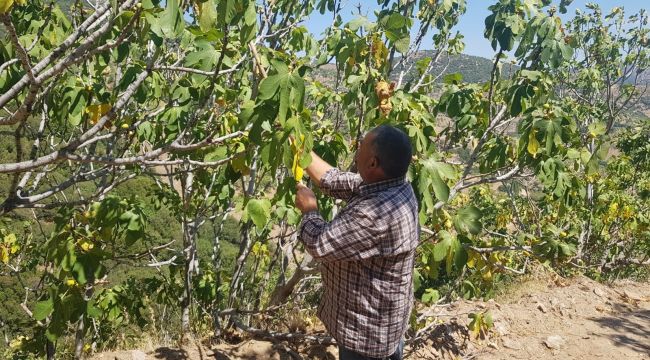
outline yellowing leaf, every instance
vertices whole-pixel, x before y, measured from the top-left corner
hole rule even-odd
[[[246,162],[246,158],[242,156],[239,156],[234,158],[231,162],[232,168],[244,175],[249,175],[250,173],[250,168],[247,164]]]
[[[466,264],[468,268],[474,268],[476,263],[476,256],[474,252],[470,253],[469,258]]]
[[[304,173],[304,169],[299,165],[302,154],[304,150],[305,141],[305,136],[302,134],[299,136],[301,145],[299,148],[296,141],[290,138],[290,142],[291,148],[294,154],[292,167],[291,171],[296,181],[299,182],[302,180]]]
[[[84,241],[81,245],[82,250],[86,252],[94,248],[94,244],[90,242],[86,242]]]
[[[492,280],[492,274],[491,270],[488,269],[488,270],[482,273],[482,278],[484,281],[488,281],[488,282]]]
[[[3,264],[8,264],[9,260],[9,251],[2,245],[0,245],[0,262],[5,263]]]
[[[372,50],[371,50],[373,58],[375,62],[375,66],[378,68],[382,67],[385,62],[389,52],[383,41],[378,37],[374,37],[372,44]]]
[[[11,255],[16,253],[20,248],[18,244],[15,244],[17,240],[15,234],[11,233],[5,235],[0,244],[0,262],[5,263],[3,264],[8,264]],[[3,231],[4,234],[4,228]]]
[[[304,173],[304,169],[301,167],[300,166],[296,166],[294,176],[297,182],[299,182],[302,180]]]
[[[111,108],[111,104],[98,104],[96,105],[91,105],[87,107],[86,106],[86,111],[89,115],[90,120],[93,125],[97,123],[102,116],[109,112]]]
[[[299,182],[302,180],[304,173],[304,169],[299,165],[300,159],[300,153],[296,152],[294,155],[292,170],[293,175],[296,181]]]
[[[14,0],[0,0],[0,14],[3,14],[8,12],[12,6],[14,2]]]
[[[534,157],[532,158],[536,158],[539,147],[539,143],[536,138],[536,130],[534,130],[529,133],[529,139],[527,147],[527,151]]]

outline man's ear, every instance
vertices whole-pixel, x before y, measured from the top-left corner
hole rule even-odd
[[[371,165],[368,167],[375,168],[379,168],[379,161],[377,157],[376,156],[372,156],[371,161],[369,165]]]

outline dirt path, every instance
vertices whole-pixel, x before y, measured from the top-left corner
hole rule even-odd
[[[565,283],[529,283],[496,302],[480,303],[475,305],[485,305],[492,313],[495,323],[494,333],[474,353],[481,359],[650,359],[650,284],[622,282],[609,287],[585,278],[578,278]]]
[[[621,282],[608,286],[581,277],[570,280],[531,280],[518,285],[509,290],[507,294],[490,301],[461,301],[430,309],[433,319],[440,324],[432,328],[436,335],[406,348],[406,359],[612,359],[650,359],[650,283]],[[220,345],[211,350],[193,347],[183,350],[162,347],[145,351],[137,350],[98,354],[93,359],[143,360],[154,359],[178,360],[183,359],[278,359],[338,359],[338,352],[335,346],[294,346],[284,343],[274,344],[270,342],[250,339],[236,345]],[[484,339],[475,340],[468,337],[465,325],[469,323],[468,314],[489,311],[494,319],[494,326]]]

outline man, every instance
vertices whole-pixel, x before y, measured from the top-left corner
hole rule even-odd
[[[418,207],[411,185],[404,180],[412,155],[411,144],[406,134],[396,128],[384,125],[376,128],[367,134],[361,143],[355,159],[358,174],[342,172],[328,164],[312,152],[312,164],[305,170],[324,194],[348,201],[346,205],[331,222],[326,222],[318,212],[317,202],[313,192],[302,184],[297,185],[296,205],[304,214],[299,230],[299,236],[307,252],[320,262],[324,292],[317,314],[339,345],[339,360],[364,359],[385,359],[398,360],[402,358],[403,336],[407,328],[413,299],[412,276],[414,257],[419,238]]]

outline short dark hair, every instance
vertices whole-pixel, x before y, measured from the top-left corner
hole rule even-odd
[[[392,126],[386,125],[381,125],[370,131],[374,135],[372,144],[375,155],[378,159],[380,166],[388,178],[396,178],[405,176],[409,166],[412,156],[412,146],[409,137],[401,130]]]

